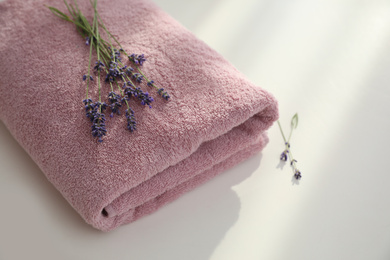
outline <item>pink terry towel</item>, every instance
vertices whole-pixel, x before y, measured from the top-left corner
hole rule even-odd
[[[42,171],[86,222],[103,231],[107,231],[151,213],[220,173],[262,150],[268,140],[265,132],[278,117],[277,103],[273,96],[250,82],[218,53],[210,48],[149,0],[98,0],[98,11],[108,29],[118,37],[124,49],[131,53],[144,53],[147,59],[142,70],[169,93],[172,98],[167,102],[146,86],[142,86],[156,97],[151,109],[136,103],[130,103],[137,117],[137,130],[131,133],[126,129],[126,118],[122,116],[107,117],[107,134],[99,144],[91,134],[91,124],[86,117],[82,101],[85,97],[86,83],[82,81],[82,75],[87,73],[89,50],[73,25],[53,15],[43,4],[53,6],[67,13],[64,2],[56,0],[6,0],[0,4],[0,117],[14,137],[39,166]],[[93,14],[89,1],[79,0],[79,7],[91,22]],[[97,100],[97,87],[93,84],[88,93],[93,100]],[[110,87],[103,83],[102,96],[106,102]]]

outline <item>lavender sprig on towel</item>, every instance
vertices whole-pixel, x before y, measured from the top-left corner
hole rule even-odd
[[[106,119],[104,113],[105,108],[109,107],[111,112],[109,117],[113,118],[114,114],[121,115],[120,110],[124,102],[126,106],[125,116],[127,120],[127,129],[131,132],[136,131],[136,122],[134,113],[129,104],[131,100],[135,101],[144,106],[148,106],[152,108],[151,103],[155,100],[149,93],[140,89],[143,82],[147,86],[154,88],[159,95],[166,101],[170,100],[170,95],[162,88],[156,86],[154,81],[149,79],[143,72],[140,67],[146,62],[146,58],[144,54],[137,54],[133,53],[129,55],[122,47],[118,41],[107,29],[103,23],[96,8],[97,4],[97,0],[91,1],[94,17],[91,25],[79,9],[76,0],[74,0],[74,6],[63,0],[71,16],[67,15],[53,7],[48,7],[55,15],[66,21],[73,23],[76,27],[83,40],[83,44],[89,47],[89,61],[87,73],[82,76],[83,81],[87,83],[86,92],[86,96],[83,101],[85,108],[87,117],[92,123],[91,129],[92,136],[97,138],[99,143],[103,141],[102,137],[106,135],[107,131],[105,123]],[[89,88],[94,80],[94,78],[91,74],[92,49],[96,50],[97,60],[94,64],[93,71],[97,80],[98,93],[97,102],[94,103],[89,96]],[[104,82],[109,86],[109,92],[107,96],[108,105],[102,102],[102,92],[107,91],[102,88],[100,77],[102,74],[105,78]],[[108,38],[104,40],[99,32],[99,28],[104,30]],[[121,56],[122,52],[130,62],[129,66],[125,64]],[[118,87],[118,91],[114,91],[114,86]],[[113,43],[117,45],[119,47],[114,47]]]
[[[294,177],[296,180],[300,180],[302,176],[301,177],[301,173],[298,169],[296,163],[298,162],[293,157],[291,150],[290,141],[292,134],[293,130],[297,128],[298,122],[298,115],[297,113],[292,117],[291,122],[291,127],[289,137],[290,138],[286,139],[280,123],[279,120],[277,121],[284,141],[285,143],[285,150],[281,153],[280,158],[280,160],[286,162],[289,158],[290,162],[290,166],[291,166],[293,171]]]

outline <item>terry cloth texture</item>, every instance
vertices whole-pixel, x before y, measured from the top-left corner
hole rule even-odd
[[[144,73],[169,92],[172,100],[164,101],[155,91],[144,84],[142,88],[149,91],[156,98],[151,109],[133,100],[129,102],[134,111],[137,122],[137,130],[131,134],[127,129],[123,106],[122,116],[107,117],[107,134],[99,144],[91,134],[91,122],[86,117],[83,103],[86,93],[86,82],[82,82],[82,75],[87,73],[89,53],[89,47],[77,32],[74,25],[53,15],[44,5],[53,6],[67,13],[64,2],[56,0],[7,0],[0,5],[0,117],[14,137],[39,166],[42,171],[86,222],[103,231],[108,231],[152,212],[261,150],[268,141],[265,132],[278,117],[277,103],[273,96],[250,82],[218,53],[210,48],[149,0],[99,0],[97,8],[106,26],[119,40],[126,51],[132,53],[145,53],[147,60],[143,67]],[[79,7],[91,22],[93,14],[89,1],[79,1]],[[96,79],[89,90],[89,97],[96,101],[98,97]],[[103,83],[102,92],[103,100],[107,102],[107,95],[111,91],[109,85]]]

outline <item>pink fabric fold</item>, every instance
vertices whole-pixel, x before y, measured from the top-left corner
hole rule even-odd
[[[130,101],[137,120],[137,130],[131,134],[126,128],[125,116],[107,117],[107,135],[100,144],[91,136],[89,119],[85,117],[83,101],[85,97],[86,84],[81,79],[87,71],[89,50],[73,25],[53,15],[43,4],[54,6],[61,10],[67,10],[62,1],[50,0],[5,0],[0,6],[0,117],[15,138],[34,160],[49,180],[62,194],[86,222],[103,231],[108,231],[151,213],[227,169],[243,161],[263,149],[268,140],[265,132],[278,117],[277,102],[272,95],[250,82],[226,60],[150,1],[136,0],[98,1],[98,10],[108,29],[118,37],[124,49],[131,53],[144,53],[147,59],[143,69],[157,84],[167,90],[171,96],[171,101],[162,100],[156,92],[143,85],[155,98],[152,109]],[[79,1],[80,9],[92,19],[89,1]],[[97,100],[97,85],[91,85],[89,95],[93,100]],[[104,84],[102,91],[104,101],[110,91],[110,87]]]

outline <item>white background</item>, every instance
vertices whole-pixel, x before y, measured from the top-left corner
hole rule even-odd
[[[65,259],[204,260],[260,260],[390,260],[390,254],[390,136],[390,1],[368,0],[201,0],[195,1],[155,0],[155,2],[200,38],[219,52],[251,80],[274,94],[279,101],[281,123],[288,133],[290,119],[296,111],[299,115],[299,125],[291,140],[292,149],[303,177],[299,183],[294,182],[289,165],[279,166],[279,156],[283,149],[283,142],[276,123],[269,131],[270,142],[264,151],[155,213],[134,223],[123,226],[110,233],[100,232],[87,225],[46,179],[41,171],[12,137],[4,125],[0,122],[0,259]]]

